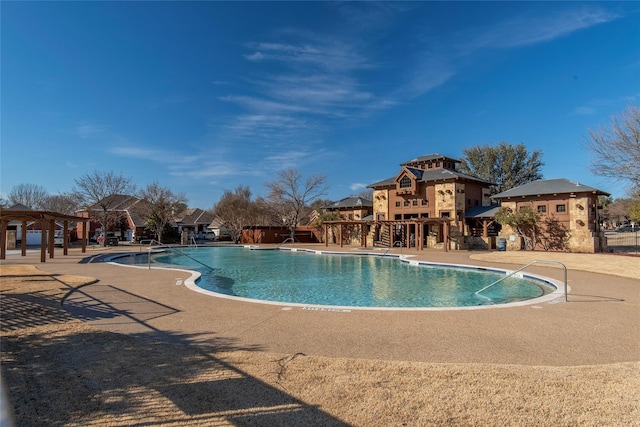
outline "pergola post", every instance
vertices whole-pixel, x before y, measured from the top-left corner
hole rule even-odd
[[[82,253],[86,253],[87,242],[88,238],[88,232],[87,227],[88,229],[87,221],[82,221],[83,223],[83,229],[81,238],[82,244]]]
[[[40,222],[41,222],[41,262],[46,262],[47,238],[46,240],[47,221],[43,218],[42,218]]]
[[[329,225],[327,224],[325,224],[323,225],[324,233],[325,247],[328,247],[328,231]]]
[[[68,255],[68,221],[64,220],[63,223],[63,255]]]
[[[0,235],[1,239],[0,246],[0,259],[6,259],[7,241],[7,226],[8,222],[3,219],[1,222],[0,227]]]
[[[444,252],[448,252],[449,240],[449,225],[448,221],[444,221],[443,224],[443,231],[444,243],[443,248],[444,246]]]
[[[48,244],[49,254],[49,258],[54,258],[55,234],[54,236],[55,230],[55,220],[51,219],[48,221],[49,225]]]
[[[23,219],[21,226],[21,256],[26,256],[27,240],[27,221]]]

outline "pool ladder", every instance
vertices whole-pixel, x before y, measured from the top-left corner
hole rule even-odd
[[[486,290],[508,278],[513,276],[518,273],[530,266],[536,264],[550,264],[559,265],[563,267],[564,271],[564,301],[567,302],[568,301],[567,292],[567,269],[566,265],[560,262],[556,261],[539,260],[535,260],[514,271],[513,271],[501,278],[475,292],[475,294],[483,297],[488,298],[483,295],[480,295],[480,293]]]
[[[187,254],[173,246],[166,245],[156,240],[151,240],[151,244],[156,243],[161,247],[168,249],[173,250],[181,255],[186,257],[192,260],[213,271],[216,269],[206,264]],[[150,265],[151,257],[151,252],[153,248],[150,246],[148,250],[148,269],[151,269]]]

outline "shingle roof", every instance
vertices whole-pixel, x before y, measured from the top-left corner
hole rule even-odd
[[[466,174],[454,170],[441,168],[439,169],[425,170],[407,167],[407,169],[417,177],[418,181],[423,182],[451,179],[462,179],[484,183],[488,185],[493,185],[494,183]],[[377,187],[395,185],[396,176],[378,182],[367,186],[369,188],[373,188]]]
[[[175,218],[177,222],[181,223],[182,226],[189,225],[209,225],[214,220],[213,216],[209,211],[205,211],[199,208],[191,208],[186,210]]]
[[[490,206],[476,206],[471,208],[465,212],[465,218],[494,218],[497,212],[501,205],[492,205]]]
[[[451,160],[456,162],[460,162],[459,160],[446,156],[442,155],[438,153],[432,153],[434,154],[425,155],[414,158],[405,162],[401,163],[402,166],[413,163],[418,162],[431,161],[440,159],[444,159]]]
[[[354,208],[365,207],[372,207],[374,203],[370,200],[362,197],[356,196],[349,196],[351,197],[344,198],[340,200],[325,206],[326,209]]]
[[[512,197],[533,196],[537,195],[575,193],[595,193],[599,195],[611,195],[608,193],[567,179],[561,178],[559,179],[536,180],[502,192],[491,197],[493,199],[500,199]]]
[[[101,203],[105,204],[108,208],[109,211],[116,211],[125,210],[129,208],[139,200],[139,199],[133,196],[128,195],[124,195],[114,194],[106,197],[99,202],[92,205],[87,208],[88,211],[95,210],[102,210]]]
[[[28,211],[32,210],[32,209],[25,205],[18,203],[15,204],[8,208],[5,209],[10,210]]]

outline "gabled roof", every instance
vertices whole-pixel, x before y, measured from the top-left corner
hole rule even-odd
[[[214,218],[212,214],[199,208],[191,208],[184,211],[176,217],[176,222],[184,226],[187,225],[210,225]]]
[[[143,199],[141,199],[126,209],[126,211],[131,221],[135,227],[145,227],[149,216],[146,214],[151,210],[149,202]]]
[[[349,196],[351,197],[344,198],[338,201],[325,206],[325,209],[339,209],[352,208],[373,207],[373,201],[362,197],[356,196]]]
[[[494,183],[466,174],[454,170],[441,168],[440,169],[426,170],[407,168],[412,170],[413,174],[419,177],[418,182],[426,182],[451,179],[461,179],[483,183],[489,185],[494,185]],[[386,186],[395,186],[397,174],[396,176],[368,185],[367,188],[372,188]],[[420,171],[419,175],[416,171]]]
[[[28,211],[32,210],[32,209],[25,205],[18,203],[15,204],[8,208],[6,208],[7,210],[22,211]]]
[[[423,174],[424,170],[417,168],[406,166],[404,166],[402,170],[397,174],[395,179],[397,182],[399,178],[405,174],[405,171],[411,174],[419,181],[422,179]]]
[[[106,197],[99,202],[90,206],[85,210],[102,210],[101,202],[108,206],[108,211],[121,211],[129,209],[129,208],[140,200],[136,196],[114,194]]]
[[[212,229],[217,228],[221,228],[225,226],[225,222],[219,217],[216,216],[207,227],[207,228]]]
[[[562,178],[558,179],[536,180],[513,188],[490,197],[493,199],[500,199],[514,197],[533,196],[555,194],[588,193],[594,193],[597,195],[611,195],[608,193],[567,179]]]

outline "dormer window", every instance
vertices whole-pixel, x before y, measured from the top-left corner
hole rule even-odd
[[[408,176],[404,176],[400,181],[399,186],[400,184],[400,188],[411,188],[412,184],[411,180]]]

